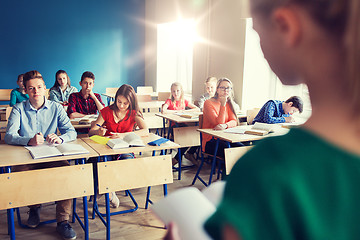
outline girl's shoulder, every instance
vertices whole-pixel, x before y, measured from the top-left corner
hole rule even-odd
[[[49,91],[52,92],[59,92],[59,91],[58,87],[51,87]]]
[[[69,86],[69,90],[72,92],[78,92],[78,89],[77,88],[73,86]]]
[[[107,114],[112,114],[113,110],[109,107],[111,106],[106,106],[108,107],[105,107],[101,110],[100,111],[103,116],[103,117],[109,115]]]

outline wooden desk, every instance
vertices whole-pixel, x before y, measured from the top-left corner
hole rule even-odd
[[[0,105],[0,121],[6,121],[6,110],[8,106],[9,108],[9,105]]]
[[[280,127],[275,130],[275,132],[262,136],[247,134],[227,133],[223,131],[225,130],[202,129],[198,129],[199,132],[211,135],[217,139],[214,151],[212,163],[209,180],[208,184],[205,183],[204,180],[199,177],[199,175],[201,168],[203,164],[203,159],[193,180],[192,184],[194,184],[197,178],[198,179],[205,185],[210,185],[212,181],[212,177],[215,170],[215,167],[218,147],[219,145],[219,140],[224,140],[222,141],[228,142],[228,146],[230,149],[230,143],[243,142],[255,141],[260,140],[267,137],[284,135],[285,134],[290,130],[283,128]],[[246,125],[248,126],[237,126],[243,128],[249,128],[249,130],[252,126],[250,125]]]
[[[163,118],[173,122],[176,123],[197,123],[199,122],[199,118],[198,117],[192,118],[188,118],[182,117],[179,115],[172,113],[155,113],[155,115]],[[201,114],[200,112],[199,114]]]
[[[92,195],[94,190],[92,172],[93,172],[91,163],[83,166],[76,165],[19,172],[11,172],[11,167],[24,164],[28,164],[39,163],[77,159],[99,155],[80,139],[73,141],[73,142],[81,145],[89,150],[90,154],[83,154],[36,159],[32,159],[29,151],[22,146],[0,144],[0,150],[2,153],[0,157],[0,167],[4,167],[6,173],[0,174],[0,182],[3,193],[0,197],[0,209],[7,209],[9,233],[11,239],[15,239],[14,212],[14,208],[71,198],[83,197],[84,215],[84,222],[83,224],[76,212],[76,199],[74,199],[73,214],[73,220],[77,219],[84,230],[85,234],[85,239],[89,239],[87,207],[87,195]],[[57,192],[52,190],[57,188]],[[85,163],[83,158],[82,163]]]
[[[1,154],[0,159],[0,167],[8,167],[27,164],[43,163],[48,162],[52,162],[66,160],[70,160],[91,157],[97,157],[98,153],[91,148],[90,146],[80,139],[75,139],[77,140],[70,142],[73,143],[80,144],[90,152],[89,154],[82,154],[62,156],[52,157],[47,158],[33,159],[28,150],[23,146],[19,146],[3,144],[0,144],[0,150]]]
[[[92,122],[97,120],[98,116],[97,114],[90,114],[92,115],[87,115],[83,117],[79,118],[70,119],[71,123],[76,130],[79,129],[89,129],[91,128],[91,124]],[[79,122],[83,121],[82,120],[86,121],[86,123],[82,123],[80,124]]]
[[[237,116],[239,120],[239,122],[247,122],[247,117],[246,113],[242,112],[238,112],[237,115]]]
[[[201,132],[212,136],[231,143],[240,142],[256,141],[267,137],[285,135],[288,131],[289,130],[284,128],[280,128],[275,131],[275,132],[262,136],[253,135],[249,134],[243,134],[227,133],[222,130],[204,129],[199,129],[197,130]],[[247,128],[251,129],[252,125],[249,125],[245,126],[241,126],[241,128]]]
[[[165,156],[156,156],[150,157],[131,159],[125,159],[117,161],[107,161],[107,156],[120,154],[145,152],[168,149],[179,148],[179,145],[169,141],[159,146],[154,146],[148,145],[144,147],[134,147],[118,149],[111,149],[109,146],[100,144],[93,141],[89,138],[83,138],[84,141],[96,151],[99,155],[104,157],[104,162],[97,162],[97,173],[95,176],[95,189],[99,189],[99,193],[105,193],[106,209],[106,213],[104,214],[99,211],[96,199],[97,192],[95,191],[93,210],[93,218],[95,218],[95,213],[99,216],[106,227],[106,239],[110,239],[110,216],[120,214],[136,211],[138,206],[129,189],[143,187],[148,187],[145,209],[147,207],[150,201],[150,186],[153,185],[164,184],[164,196],[167,192],[166,184],[173,181],[172,173],[171,158],[169,155]],[[135,207],[131,209],[110,213],[109,200],[109,192],[117,191],[120,190],[125,190],[133,202]],[[150,133],[148,137],[143,137],[142,140],[146,143],[153,141],[160,138],[158,135]],[[163,173],[167,176],[159,180],[159,176],[154,178],[154,174],[162,174]]]
[[[7,121],[0,121],[0,140],[4,138],[3,137],[5,134],[6,133]]]
[[[169,139],[171,138],[172,130],[173,127],[177,127],[181,124],[193,123],[197,126],[199,122],[199,118],[198,117],[194,118],[188,118],[182,117],[176,114],[172,113],[156,113],[155,115],[163,118],[163,128],[164,134],[166,131],[166,121],[164,120],[169,120],[167,138]],[[202,114],[200,113],[198,112],[198,114]]]

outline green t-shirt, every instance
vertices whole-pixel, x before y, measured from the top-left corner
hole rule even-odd
[[[334,239],[338,240],[349,239],[360,239],[360,227],[359,223],[360,213],[360,157],[349,153],[325,141],[321,138],[302,128],[297,128],[282,136],[264,139],[237,162],[228,178],[223,199],[214,215],[206,222],[205,227],[208,233],[215,239],[221,239],[222,229],[225,224],[229,224],[236,229],[243,240],[267,239],[282,240],[302,239],[317,240]]]

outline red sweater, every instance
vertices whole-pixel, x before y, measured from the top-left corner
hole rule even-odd
[[[232,111],[229,104],[224,105],[226,106],[221,106],[220,102],[216,100],[212,99],[210,99],[205,101],[203,111],[203,123],[202,128],[205,129],[209,128],[213,128],[219,124],[227,124],[228,128],[235,127],[237,124],[237,116]],[[206,146],[207,141],[211,140],[212,136],[207,134],[202,134],[202,147],[204,152],[205,150],[205,144]]]

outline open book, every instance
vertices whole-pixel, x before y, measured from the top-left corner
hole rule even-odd
[[[110,139],[107,143],[108,146],[113,149],[123,148],[132,147],[141,147],[146,146],[140,136],[132,132],[126,134],[124,138],[122,138]]]
[[[176,112],[178,113],[173,113],[175,114],[182,117],[190,119],[198,118],[200,114],[201,116],[202,112]]]
[[[62,144],[44,144],[36,146],[26,146],[25,148],[29,150],[32,157],[35,159],[50,157],[66,155],[85,154],[90,152],[82,146],[78,144],[70,143],[64,143]]]
[[[151,206],[151,210],[167,225],[171,222],[175,222],[179,229],[179,233],[182,240],[202,239],[201,240],[211,239],[205,231],[203,225],[208,218],[215,212],[216,208],[222,197],[225,184],[225,181],[218,181],[201,191],[194,187],[188,187],[180,189],[170,194],[163,199],[155,203]]]
[[[257,122],[250,128],[247,126],[240,126],[232,128],[229,128],[225,130],[223,131],[227,133],[248,134],[257,135],[261,136],[269,134],[271,132],[273,132],[277,129],[282,127],[281,126],[277,124],[273,124],[261,123]]]
[[[84,117],[71,119],[71,123],[74,124],[89,124],[94,121],[98,118],[98,115],[96,114],[92,114],[90,115],[85,115]]]

